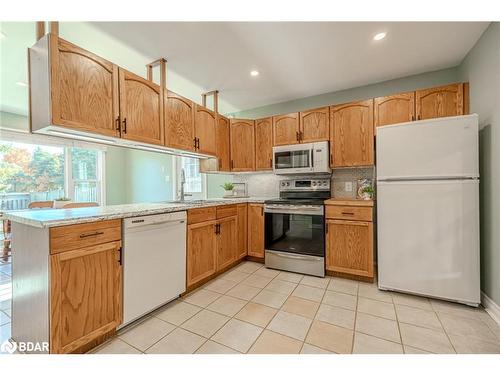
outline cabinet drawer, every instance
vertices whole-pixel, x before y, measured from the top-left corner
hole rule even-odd
[[[204,207],[202,208],[189,209],[188,211],[188,224],[193,224],[217,219],[216,218],[216,207]]]
[[[372,207],[342,206],[326,206],[326,219],[345,219],[349,220],[370,221],[374,220],[373,219]]]
[[[217,219],[233,216],[237,216],[237,209],[236,205],[226,205],[224,206],[218,206],[216,211],[216,215]]]
[[[121,240],[121,219],[111,220],[71,225],[50,228],[50,253],[55,254],[67,251],[78,249],[89,246]]]

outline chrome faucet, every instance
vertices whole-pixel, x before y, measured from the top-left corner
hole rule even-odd
[[[186,182],[185,172],[184,168],[181,168],[180,195],[179,193],[178,200],[181,201],[185,201],[185,197],[188,196],[192,196],[192,194],[187,194],[186,195],[184,186]]]

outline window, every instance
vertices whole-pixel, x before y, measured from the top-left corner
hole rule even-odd
[[[103,205],[103,152],[95,149],[30,143],[2,140],[0,144],[0,209],[11,210],[27,208],[30,202],[37,201],[53,200],[58,198],[67,197],[76,202],[96,202]]]
[[[185,176],[184,192],[187,194],[186,199],[206,199],[206,178],[205,174],[200,173],[200,168],[199,159],[186,157],[174,156],[175,160],[177,173],[177,196],[173,198],[178,200],[181,186],[181,171],[184,170]]]

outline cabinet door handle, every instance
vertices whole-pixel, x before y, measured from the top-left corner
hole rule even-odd
[[[222,161],[220,157],[218,160],[219,164],[218,162],[219,166],[219,170],[223,169],[222,168]]]
[[[234,167],[234,162],[235,161],[231,160],[231,169],[235,168]]]
[[[197,141],[196,147],[199,151],[200,148],[200,139],[198,138],[196,138],[196,143]]]
[[[195,150],[197,147],[197,139],[196,136],[193,140],[193,146]]]
[[[421,120],[421,116],[419,113],[417,116],[417,120]]]
[[[119,131],[121,130],[120,125],[120,116],[118,116],[115,121],[116,131],[120,132]]]
[[[121,246],[118,250],[119,252],[119,258],[118,262],[121,266],[122,264],[122,253],[123,251]]]
[[[268,159],[270,160],[270,164],[269,164],[271,168],[272,166],[272,158]]]
[[[301,130],[299,133],[299,141],[302,142],[303,140],[303,133]]]
[[[127,120],[128,119],[124,118],[122,124],[123,122],[123,133],[126,134],[127,132]]]
[[[261,216],[263,216],[264,212],[264,208],[265,207],[261,206]]]
[[[342,211],[341,214],[344,215],[353,215],[356,213],[352,212]]]
[[[87,233],[83,233],[79,235],[80,239],[102,235],[105,233],[101,231],[94,231],[96,232]]]
[[[415,121],[415,115],[412,115],[411,117],[411,121]]]
[[[296,139],[298,143],[300,140],[299,132],[296,132]]]

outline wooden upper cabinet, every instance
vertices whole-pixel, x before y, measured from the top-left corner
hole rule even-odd
[[[273,137],[275,146],[284,145],[294,144],[299,143],[299,133],[300,129],[299,124],[299,112],[287,114],[273,117]]]
[[[332,167],[370,166],[374,164],[374,141],[373,106],[373,99],[369,100],[349,103],[330,107],[331,141],[330,139],[331,160]]]
[[[469,87],[461,83],[416,91],[416,107],[417,119],[421,120],[433,118],[462,115],[468,113],[468,103],[464,103],[464,87],[466,91]],[[466,99],[468,96],[467,91],[465,95]]]
[[[164,145],[163,99],[163,92],[158,85],[137,75],[120,68],[119,72],[120,80],[120,114],[122,138],[153,144]]]
[[[51,267],[50,318],[50,353],[71,353],[117,327],[122,321],[122,286],[121,241],[115,241],[60,253],[50,256]]]
[[[373,223],[369,222],[342,220],[327,220],[326,224],[327,228],[326,241],[326,270],[370,278],[373,278]]]
[[[170,91],[168,91],[165,101],[165,145],[172,148],[193,151],[195,150],[194,143],[194,103],[189,100]]]
[[[93,132],[109,136],[119,136],[119,126],[118,122],[119,110],[118,80],[119,82],[118,67],[96,55],[74,45],[50,33],[51,72],[50,76],[52,89],[51,95],[52,109],[52,122],[57,125]]]
[[[230,265],[237,260],[237,255],[235,251],[235,246],[237,243],[237,216],[232,216],[222,219],[218,219],[217,250],[217,271],[221,270]]]
[[[212,220],[188,225],[187,232],[187,288],[198,282],[199,282],[215,273],[217,266],[216,262],[217,256],[217,250],[216,221]]]
[[[380,126],[413,121],[415,120],[415,92],[410,92],[375,98],[374,101],[374,118],[375,126]]]
[[[251,171],[255,170],[255,149],[254,126],[254,120],[236,119],[231,119],[230,122],[231,129],[230,130],[231,139],[230,143],[231,151],[231,167],[232,171]]]
[[[197,147],[196,151],[200,153],[216,156],[216,138],[217,118],[217,114],[213,111],[200,105],[195,104],[194,134],[197,139]]]
[[[323,107],[299,113],[300,121],[300,142],[307,142],[328,141],[330,134],[330,126],[329,107]]]
[[[248,255],[261,258],[264,258],[264,204],[254,204],[250,203],[248,206]]]
[[[255,120],[255,170],[272,170],[272,161],[273,155],[272,151],[273,143],[273,127],[272,118],[271,117]]]
[[[217,122],[217,133],[216,144],[217,148],[218,168],[219,171],[231,171],[230,154],[230,123],[229,119],[223,116],[219,115]]]

